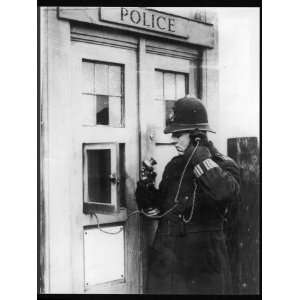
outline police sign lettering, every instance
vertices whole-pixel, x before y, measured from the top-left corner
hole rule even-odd
[[[100,20],[103,21],[126,25],[148,30],[155,31],[161,33],[165,33],[184,38],[188,38],[186,29],[188,20],[170,15],[156,12],[156,11],[144,9],[137,7],[102,7],[100,11]]]

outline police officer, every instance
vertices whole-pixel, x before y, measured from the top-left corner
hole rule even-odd
[[[239,168],[233,160],[221,154],[207,138],[207,131],[213,132],[209,126],[206,109],[199,99],[186,96],[176,101],[173,109],[174,113],[163,133],[171,134],[178,153],[166,166],[158,189],[149,188],[141,182],[138,183],[136,194],[137,204],[145,211],[147,206],[155,207],[159,213],[155,216],[145,213],[146,216],[159,219],[159,223],[154,242],[151,248],[149,260],[149,268],[146,292],[153,294],[226,294],[231,293],[231,275],[224,231],[224,221],[231,205],[239,200]]]

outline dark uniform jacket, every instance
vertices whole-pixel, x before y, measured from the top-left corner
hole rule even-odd
[[[223,228],[224,218],[231,205],[239,199],[239,168],[233,160],[215,151],[211,157],[187,166],[178,197],[178,206],[159,221],[158,229],[150,252],[149,263],[149,268],[146,293],[159,294],[222,294],[231,293],[231,277],[225,238]],[[182,172],[188,159],[184,156],[176,156],[167,164],[158,190],[156,195],[157,205],[162,213],[165,212],[173,206]],[[193,206],[193,194],[195,197]],[[183,218],[189,222],[184,222]]]

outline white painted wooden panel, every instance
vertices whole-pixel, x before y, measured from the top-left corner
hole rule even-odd
[[[85,287],[124,278],[124,233],[123,226],[111,226],[102,228],[107,232],[113,233],[117,234],[111,234],[101,231],[97,228],[88,229],[84,230],[84,253]]]
[[[189,73],[190,71],[190,65],[191,61],[187,59],[183,59],[179,58],[165,56],[153,54],[147,54],[147,58],[148,56],[150,60],[149,63],[151,64],[151,68],[156,69],[160,69],[166,71],[176,72],[185,73]]]
[[[162,100],[159,101],[153,100],[152,99],[153,103],[152,110],[151,112],[153,117],[153,122],[155,125],[155,127],[163,128],[165,125],[165,102]]]
[[[81,97],[81,110],[80,110],[82,118],[81,123],[82,121],[82,125],[95,125],[96,121],[96,97],[93,95],[89,95],[83,94]]]

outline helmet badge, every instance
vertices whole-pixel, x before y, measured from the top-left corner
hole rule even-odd
[[[170,122],[174,122],[175,114],[174,115],[174,110],[173,110],[169,113],[168,117],[168,121]]]

